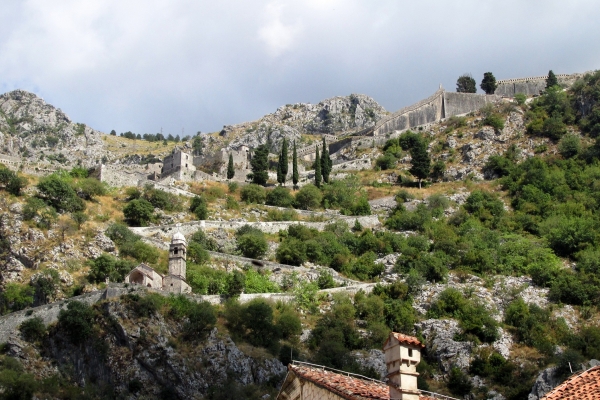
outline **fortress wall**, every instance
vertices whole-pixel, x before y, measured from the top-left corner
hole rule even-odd
[[[521,78],[501,80],[498,81],[498,86],[494,94],[507,97],[514,97],[516,94],[521,93],[530,96],[534,96],[538,95],[545,90],[547,76],[539,76],[537,77]],[[564,86],[569,87],[578,79],[591,72],[585,72],[587,73],[565,74],[557,74],[556,76],[559,83]]]
[[[121,169],[117,170],[109,167],[103,164],[101,164],[91,175],[102,182],[106,182],[108,185],[116,187],[133,186],[137,186],[140,180],[144,181],[148,178],[145,174],[125,171]]]
[[[443,118],[443,98],[444,90],[440,89],[431,96],[413,105],[402,109],[377,123],[374,129],[374,136],[380,136],[398,130],[405,130],[415,126],[422,125],[433,122],[438,121]]]
[[[481,109],[484,106],[488,103],[498,102],[502,96],[467,93],[445,92],[444,95],[444,108],[445,112],[444,119],[452,116],[464,114]]]

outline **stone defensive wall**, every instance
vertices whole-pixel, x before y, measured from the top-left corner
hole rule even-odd
[[[32,163],[28,162],[16,157],[11,156],[3,154],[0,154],[0,164],[4,165],[9,169],[13,171],[20,171],[23,173],[36,176],[44,176],[48,175],[57,171],[59,169],[53,168],[49,164]]]
[[[539,76],[537,77],[521,78],[500,80],[496,82],[498,85],[494,94],[507,97],[514,97],[515,95],[520,93],[529,96],[536,96],[545,90],[546,84],[547,76]],[[578,79],[591,72],[585,72],[587,73],[565,74],[557,74],[556,76],[559,84],[569,87]]]
[[[190,235],[201,229],[219,229],[236,230],[245,225],[249,225],[266,233],[273,234],[277,233],[282,230],[286,230],[289,226],[298,224],[321,231],[330,223],[334,221],[332,218],[329,222],[288,221],[274,222],[255,222],[233,221],[210,221],[206,220],[150,227],[131,227],[130,229],[135,233],[145,237],[157,235],[171,235],[178,231],[185,235]],[[375,215],[367,216],[337,216],[336,219],[341,220],[345,220],[350,224],[357,220],[363,227],[372,228],[380,226],[379,218]]]
[[[74,301],[82,302],[90,306],[98,302],[105,300],[115,299],[127,294],[134,294],[144,295],[150,292],[167,297],[173,295],[168,292],[149,288],[137,285],[117,284],[109,284],[107,288],[45,305],[15,312],[0,317],[0,343],[6,343],[12,335],[19,335],[19,327],[25,321],[35,317],[40,317],[46,326],[57,322],[61,310],[66,310],[69,302]],[[294,296],[287,293],[260,293],[256,294],[240,294],[238,298],[240,303],[245,303],[257,298],[262,298],[275,301],[290,302],[294,300]],[[319,290],[318,293],[346,293],[353,295],[361,290],[368,294],[374,289],[375,283],[360,283],[329,289]],[[192,295],[183,295],[193,301],[199,302],[206,301],[214,305],[224,304],[229,297],[221,295]]]
[[[443,97],[444,104],[443,108],[444,112],[443,118],[469,113],[480,109],[488,103],[494,103],[501,100],[501,96],[497,95],[476,94],[470,93],[444,92]]]
[[[321,149],[322,145],[322,141],[317,142],[319,143],[315,143],[296,150],[297,157],[314,156],[317,144]],[[325,142],[329,145],[338,141],[337,136],[331,135],[326,134],[322,136],[325,138]],[[288,155],[290,152],[288,149]]]
[[[402,109],[377,123],[373,130],[373,136],[380,136],[389,134],[395,131],[402,131],[442,120],[449,117],[468,113],[479,109],[488,103],[499,101],[502,96],[479,94],[447,92],[441,88],[431,96],[417,103]]]

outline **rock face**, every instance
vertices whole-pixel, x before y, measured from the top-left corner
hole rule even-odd
[[[303,145],[298,142],[301,134],[329,134],[333,135],[340,132],[357,131],[374,126],[377,121],[387,114],[386,110],[370,97],[359,94],[353,94],[349,96],[340,96],[324,100],[317,104],[301,103],[279,107],[276,112],[267,115],[255,122],[232,126],[226,126],[221,132],[223,137],[231,137],[235,131],[242,131],[227,147],[228,150],[237,150],[244,146],[255,148],[260,144],[271,143],[271,152],[276,153],[284,137],[291,143],[296,139],[298,148]]]
[[[242,385],[271,383],[275,384],[284,377],[287,368],[276,358],[247,356],[228,336],[213,329],[206,338],[192,341],[184,341],[179,337],[184,321],[176,321],[156,313],[142,319],[122,299],[100,304],[100,316],[95,319],[102,334],[75,345],[66,333],[58,326],[52,328],[43,345],[43,351],[17,337],[11,337],[7,346],[9,354],[20,358],[27,369],[37,375],[40,371],[56,372],[70,367],[70,374],[77,385],[83,386],[91,382],[100,387],[111,387],[117,398],[129,398],[132,386],[131,382],[136,382],[136,398],[165,398],[165,392],[171,392],[172,398],[189,399],[207,395],[211,389],[233,382]]]
[[[101,133],[83,124],[74,124],[65,113],[46,102],[32,93],[21,90],[17,90],[0,95],[0,153],[19,158],[30,163],[41,162],[49,164],[53,161],[60,164],[74,164],[79,161],[85,166],[91,166],[99,162],[103,155],[103,147],[101,137]]]
[[[540,399],[549,392],[561,382],[555,375],[556,367],[551,367],[542,371],[538,376],[535,382],[531,392],[528,397],[528,400],[538,400]]]

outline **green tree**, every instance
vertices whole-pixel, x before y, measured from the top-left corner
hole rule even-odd
[[[73,343],[78,344],[82,343],[92,335],[93,331],[94,313],[92,308],[87,304],[77,301],[70,301],[67,306],[67,310],[60,310],[58,321],[59,327],[65,330]]]
[[[124,215],[127,220],[132,224],[140,226],[144,226],[153,219],[154,208],[151,203],[144,199],[136,199],[131,201],[127,204],[123,210]]]
[[[431,173],[431,178],[435,181],[440,181],[444,176],[446,170],[446,166],[443,160],[437,160],[433,165]]]
[[[322,172],[323,180],[325,183],[329,183],[329,178],[332,168],[332,161],[329,155],[328,147],[325,140],[325,137],[323,137],[323,142],[322,144],[323,148],[321,156],[321,168]]]
[[[558,85],[558,80],[556,76],[551,69],[548,74],[548,76],[546,80],[546,89]]]
[[[315,160],[315,185],[318,189],[321,185],[322,173],[321,159],[319,153],[319,149],[317,145],[316,147]]]
[[[251,160],[251,167],[252,171],[251,175],[252,183],[260,185],[266,185],[268,178],[268,156],[269,150],[267,145],[263,144],[258,146],[255,150],[254,154]]]
[[[231,179],[234,177],[235,173],[234,165],[233,161],[233,157],[231,153],[230,152],[229,156],[227,172],[227,179]]]
[[[262,232],[259,233],[252,233],[244,234],[237,238],[237,247],[240,251],[245,257],[254,258],[259,258],[263,256],[268,249],[268,244]]]
[[[296,195],[295,202],[295,206],[301,209],[310,210],[318,208],[320,206],[322,199],[322,194],[320,190],[314,185],[309,184],[304,186],[300,189]]]
[[[460,93],[476,93],[477,89],[476,87],[476,83],[475,79],[470,75],[472,74],[465,73],[458,78],[456,83],[457,87],[456,91]]]
[[[85,207],[85,203],[77,195],[75,191],[71,186],[68,181],[55,174],[53,174],[45,178],[41,179],[37,186],[39,195],[46,203],[53,207],[58,211],[66,211],[70,212],[77,211],[82,211]]]
[[[277,179],[278,183],[285,185],[285,183],[288,171],[288,146],[286,138],[284,138],[283,141],[280,155],[279,156],[277,171]]]
[[[294,199],[288,188],[282,187],[277,187],[267,193],[266,200],[266,204],[268,205],[282,207],[290,207],[293,203]]]
[[[199,220],[203,220],[207,219],[208,215],[208,210],[207,203],[206,199],[202,196],[195,196],[191,201],[189,210],[193,212]]]
[[[485,74],[484,72],[484,77],[480,85],[481,89],[485,91],[485,93],[489,95],[494,94],[495,90],[496,90],[497,86],[496,78],[494,76],[492,72],[486,72]]]
[[[78,211],[71,214],[71,217],[73,220],[77,225],[77,229],[79,230],[81,229],[81,225],[88,221],[88,217],[84,212]]]
[[[296,187],[299,181],[299,175],[297,161],[297,160],[296,144],[294,140],[293,147],[293,156],[292,169],[293,167],[292,175],[292,179],[294,187]]]
[[[421,140],[416,141],[413,146],[410,150],[411,158],[411,162],[412,166],[409,172],[418,179],[419,183],[419,188],[421,188],[421,183],[423,179],[427,178],[430,174],[431,164],[431,160],[429,155],[427,151],[427,144],[423,139],[419,139]]]
[[[195,155],[201,155],[203,154],[204,146],[204,138],[201,134],[199,131],[192,141],[192,147]]]
[[[240,194],[241,200],[249,204],[251,203],[262,204],[265,202],[266,196],[266,192],[264,188],[258,185],[254,184],[250,184],[245,186],[241,189]]]

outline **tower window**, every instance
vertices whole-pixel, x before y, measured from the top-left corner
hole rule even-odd
[[[176,247],[173,252],[174,252],[175,256],[176,255],[178,254],[178,250]]]
[[[413,356],[413,349],[408,349],[408,356],[411,357]]]

